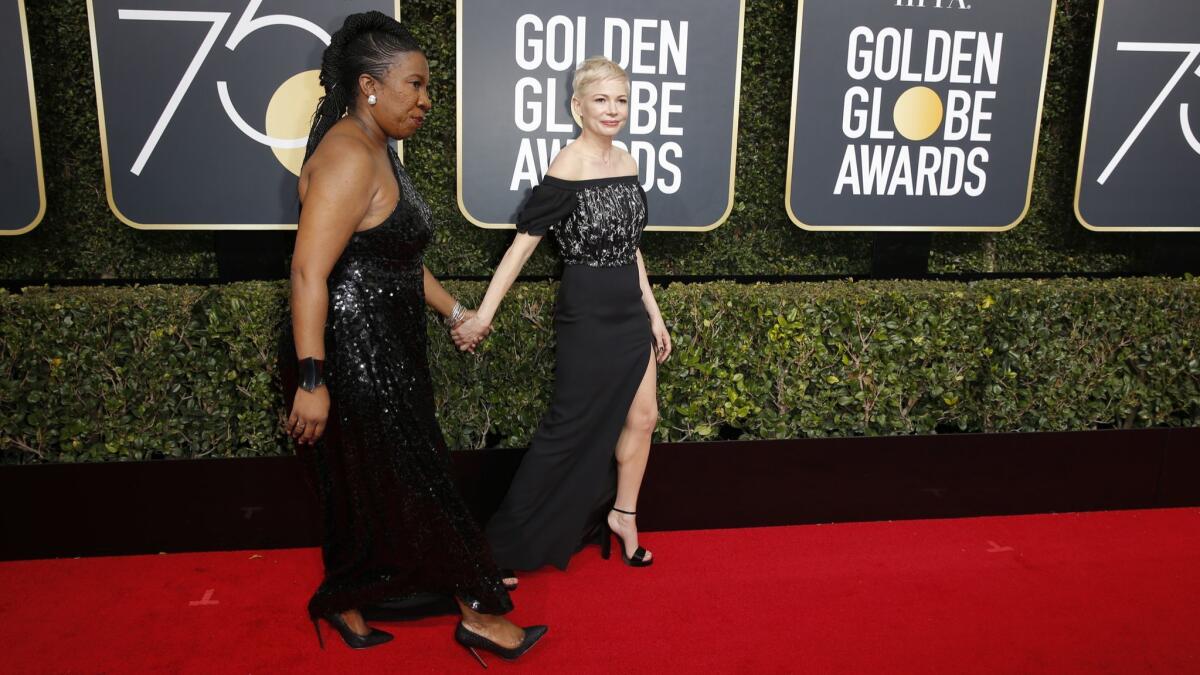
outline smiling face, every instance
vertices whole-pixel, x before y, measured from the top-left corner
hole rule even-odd
[[[624,77],[613,77],[592,82],[581,92],[576,93],[572,98],[572,108],[579,118],[583,129],[599,135],[611,137],[616,135],[628,119],[629,107],[629,83]]]
[[[412,136],[422,125],[425,117],[432,107],[428,89],[429,79],[429,67],[425,55],[417,51],[399,53],[381,81],[364,74],[360,82],[363,92],[376,95],[376,105],[367,105],[366,99],[361,101],[362,109],[366,110],[387,136],[399,140]]]

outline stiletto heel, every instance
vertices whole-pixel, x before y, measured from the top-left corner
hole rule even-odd
[[[488,666],[481,656],[478,653],[475,648],[463,645],[466,650],[475,658],[484,669],[488,669]]]
[[[354,649],[365,649],[389,642],[393,639],[393,635],[384,631],[368,627],[371,631],[366,635],[360,635],[351,629],[340,614],[335,613],[313,618],[313,622],[316,627],[319,643],[324,650],[323,639],[318,620],[323,619],[335,629],[347,645]]]
[[[632,556],[627,556],[625,552],[624,541],[622,537],[621,542],[621,556],[624,563],[629,566],[634,567],[647,567],[653,564],[653,559],[647,559],[648,551],[639,545]],[[636,516],[636,512],[627,511],[614,507],[611,510],[626,515]],[[607,517],[605,520],[605,528],[611,530],[607,523]],[[614,530],[613,534],[621,538]],[[608,555],[604,555],[606,560]],[[606,537],[606,541],[610,538]]]
[[[484,669],[489,668],[477,650],[481,649],[492,653],[505,660],[514,661],[525,653],[544,636],[548,629],[545,625],[532,626],[524,628],[524,638],[518,646],[513,648],[504,648],[489,639],[469,630],[461,622],[457,625],[454,637],[457,642],[471,653]]]
[[[599,535],[599,541],[602,559],[609,560],[611,553],[611,541],[614,534],[609,526],[606,517],[601,524]]]

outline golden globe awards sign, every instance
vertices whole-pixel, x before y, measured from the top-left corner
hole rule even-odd
[[[296,184],[312,114],[322,92],[317,79],[322,51],[348,14],[375,9],[399,17],[399,2],[357,0],[342,2],[262,0],[150,0],[133,4],[123,0],[88,0],[103,159],[109,203],[116,216],[130,226],[147,229],[294,229],[298,203]]]
[[[458,191],[460,211],[475,224],[487,228],[510,227],[530,190],[537,185],[555,155],[577,135],[569,102],[575,65],[589,56],[604,55],[624,67],[631,77],[630,119],[616,141],[638,161],[641,183],[650,198],[649,229],[703,231],[720,226],[732,209],[744,1],[740,0],[698,0],[687,2],[660,0],[524,0],[517,2],[490,0],[458,0]]]
[[[1000,231],[1016,226],[1029,207],[1055,0],[799,0],[786,205],[790,218],[800,227],[812,230],[937,231]]]
[[[27,232],[37,226],[45,213],[45,195],[31,65],[24,2],[18,0],[5,2],[0,9],[0,91],[8,92],[10,99],[0,110],[0,125],[4,130],[0,138],[0,235],[15,235]]]
[[[1200,231],[1196,192],[1200,182],[1200,3],[1195,0],[1102,0],[1099,7],[1091,78],[1076,193],[1076,213],[1082,225],[1096,231]]]

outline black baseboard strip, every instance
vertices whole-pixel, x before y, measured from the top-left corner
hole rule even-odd
[[[975,516],[1200,505],[1200,429],[1150,429],[1146,430],[717,442],[655,445],[638,508],[640,526],[646,531]],[[18,466],[0,466],[0,560],[312,546],[319,542],[319,522],[315,500],[296,457]],[[482,522],[496,509],[524,452],[520,450],[487,450],[453,453],[460,486],[474,513]]]

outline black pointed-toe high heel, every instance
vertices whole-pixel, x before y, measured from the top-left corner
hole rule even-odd
[[[347,645],[354,649],[365,649],[389,642],[393,639],[393,635],[384,631],[372,628],[367,635],[360,635],[351,629],[340,614],[335,613],[312,619],[321,649],[324,649],[323,639],[319,623],[322,618],[336,630]]]
[[[639,546],[631,557],[625,554],[624,540],[622,538],[621,552],[621,556],[624,563],[632,567],[647,567],[653,564],[653,558],[647,558],[649,552],[644,548]],[[611,544],[611,536],[605,536],[602,545],[601,555],[605,559],[609,559],[609,548]],[[611,510],[627,515],[636,516],[636,512],[627,511],[614,507]],[[621,537],[611,530],[606,518],[604,522],[604,529],[620,539]]]
[[[525,635],[523,641],[515,648],[505,648],[486,638],[469,630],[460,622],[457,626],[454,636],[455,640],[472,654],[482,667],[486,669],[487,665],[477,650],[481,649],[492,653],[508,661],[516,660],[525,653],[544,636],[548,629],[546,625],[538,625],[523,628]]]

